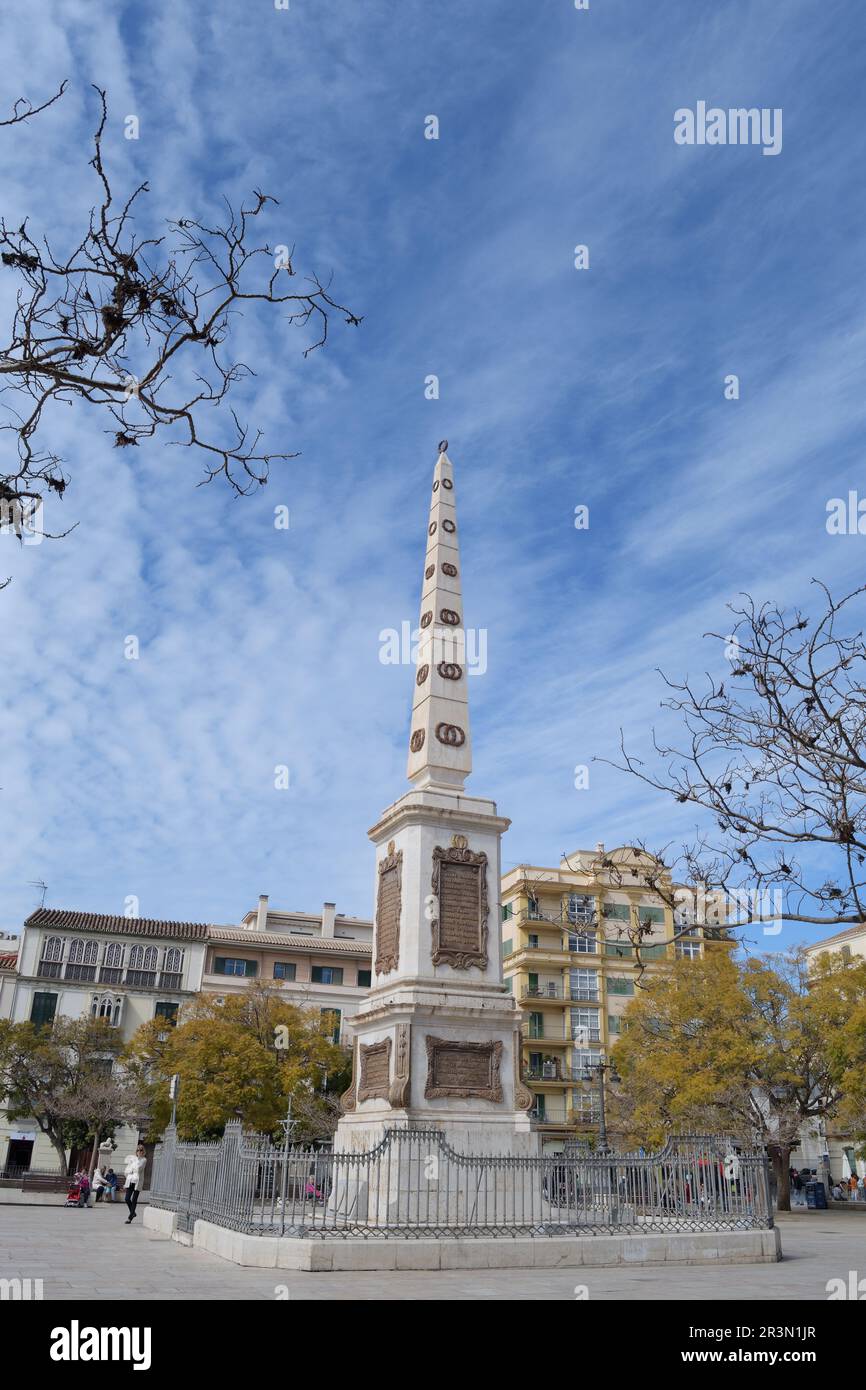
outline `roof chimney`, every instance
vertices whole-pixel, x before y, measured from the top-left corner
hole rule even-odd
[[[267,894],[259,894],[258,905],[256,920],[256,931],[267,931],[267,919],[269,898]]]
[[[336,914],[335,903],[331,902],[327,902],[323,904],[321,933],[323,937],[334,937],[335,933],[335,918]]]

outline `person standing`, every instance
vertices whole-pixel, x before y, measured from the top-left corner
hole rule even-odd
[[[90,1195],[91,1189],[89,1177],[85,1171],[81,1170],[77,1175],[79,1183],[79,1207],[90,1207]]]
[[[129,1215],[125,1224],[129,1224],[135,1219],[137,1203],[143,1179],[146,1162],[146,1157],[143,1145],[138,1145],[136,1153],[128,1155],[125,1161],[125,1180],[126,1186],[125,1201],[129,1211]]]

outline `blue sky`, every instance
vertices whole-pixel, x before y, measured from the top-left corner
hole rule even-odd
[[[143,915],[232,923],[266,891],[274,906],[370,914],[374,863],[365,830],[403,789],[412,671],[379,663],[380,630],[416,620],[429,483],[439,438],[450,439],[462,532],[465,622],[488,631],[488,672],[470,681],[475,769],[469,787],[511,817],[502,863],[556,863],[563,850],[642,839],[652,848],[689,836],[695,816],[602,764],[592,764],[589,790],[574,790],[573,767],[615,754],[620,724],[635,751],[648,747],[662,692],[657,666],[675,675],[720,668],[721,656],[700,635],[725,626],[725,606],[741,589],[786,603],[807,602],[813,574],[843,592],[863,579],[864,538],[826,535],[826,499],[864,485],[864,178],[863,14],[855,0],[695,4],[693,0],[596,0],[582,13],[568,0],[296,0],[282,13],[268,0],[191,6],[60,1],[3,15],[3,107],[23,93],[36,101],[69,76],[65,99],[30,125],[0,132],[3,214],[71,240],[95,193],[86,144],[96,116],[90,81],[109,89],[108,161],[118,189],[149,179],[148,218],[217,216],[222,194],[237,202],[257,186],[280,200],[261,232],[271,244],[295,244],[298,269],[333,275],[338,296],[366,319],[360,330],[336,327],[328,350],[303,359],[304,338],[271,312],[250,312],[235,325],[238,353],[257,368],[235,401],[275,449],[302,450],[259,494],[239,501],[218,483],[199,489],[200,463],[190,452],[153,445],[115,453],[96,414],[81,407],[52,416],[51,435],[75,479],[52,520],[83,523],[66,541],[23,548],[0,536],[3,601],[0,928],[14,931],[40,898],[29,881],[44,879],[49,904],[118,913],[133,894]],[[674,144],[674,110],[696,104],[783,108],[783,152]],[[575,244],[590,246],[590,270],[574,270]],[[740,376],[740,400],[724,400],[726,374]],[[274,789],[274,765],[290,767],[290,790]],[[290,530],[274,530],[275,505],[290,507]],[[126,115],[139,116],[140,139],[122,138]],[[589,530],[573,528],[576,505],[590,506]],[[126,635],[139,636],[140,660],[124,660]],[[441,398],[425,400],[424,377],[437,374]],[[0,307],[7,319],[12,281],[0,280]],[[439,116],[440,139],[423,138],[429,114]]]

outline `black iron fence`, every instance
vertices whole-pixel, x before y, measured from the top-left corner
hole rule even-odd
[[[155,1151],[150,1204],[176,1212],[180,1228],[190,1230],[199,1218],[246,1233],[310,1237],[539,1236],[766,1229],[773,1226],[766,1155],[740,1151],[721,1138],[677,1138],[655,1154],[577,1153],[513,1157],[459,1153],[435,1129],[394,1126],[373,1149],[357,1153],[273,1144],[268,1139],[243,1133],[239,1122],[231,1122],[218,1142],[198,1144],[181,1143],[171,1128]]]

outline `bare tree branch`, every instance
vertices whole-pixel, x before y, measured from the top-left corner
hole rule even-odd
[[[296,287],[291,255],[276,256],[268,246],[250,244],[257,217],[276,200],[257,190],[235,210],[228,203],[224,221],[214,227],[190,218],[168,222],[165,236],[141,237],[134,228],[136,204],[149,187],[142,182],[124,200],[116,202],[102,152],[108,111],[105,91],[97,87],[99,114],[90,162],[101,193],[86,230],[72,249],[56,252],[46,236],[31,235],[26,219],[15,230],[0,219],[0,263],[20,280],[9,339],[0,348],[0,395],[8,420],[0,428],[16,441],[17,462],[0,464],[0,478],[7,500],[62,496],[70,481],[60,457],[46,440],[49,406],[84,401],[110,416],[114,447],[128,449],[156,436],[201,452],[207,482],[221,475],[239,495],[267,482],[271,464],[297,455],[263,450],[260,431],[242,422],[232,408],[227,438],[212,438],[201,418],[223,403],[232,386],[254,370],[226,354],[231,317],[246,305],[267,304],[286,308],[289,325],[314,327],[316,336],[304,355],[326,344],[332,313],[353,327],[362,322],[314,275]],[[171,369],[196,359],[193,390],[178,387]],[[39,113],[61,97],[66,84],[43,106],[16,109],[9,125]]]

